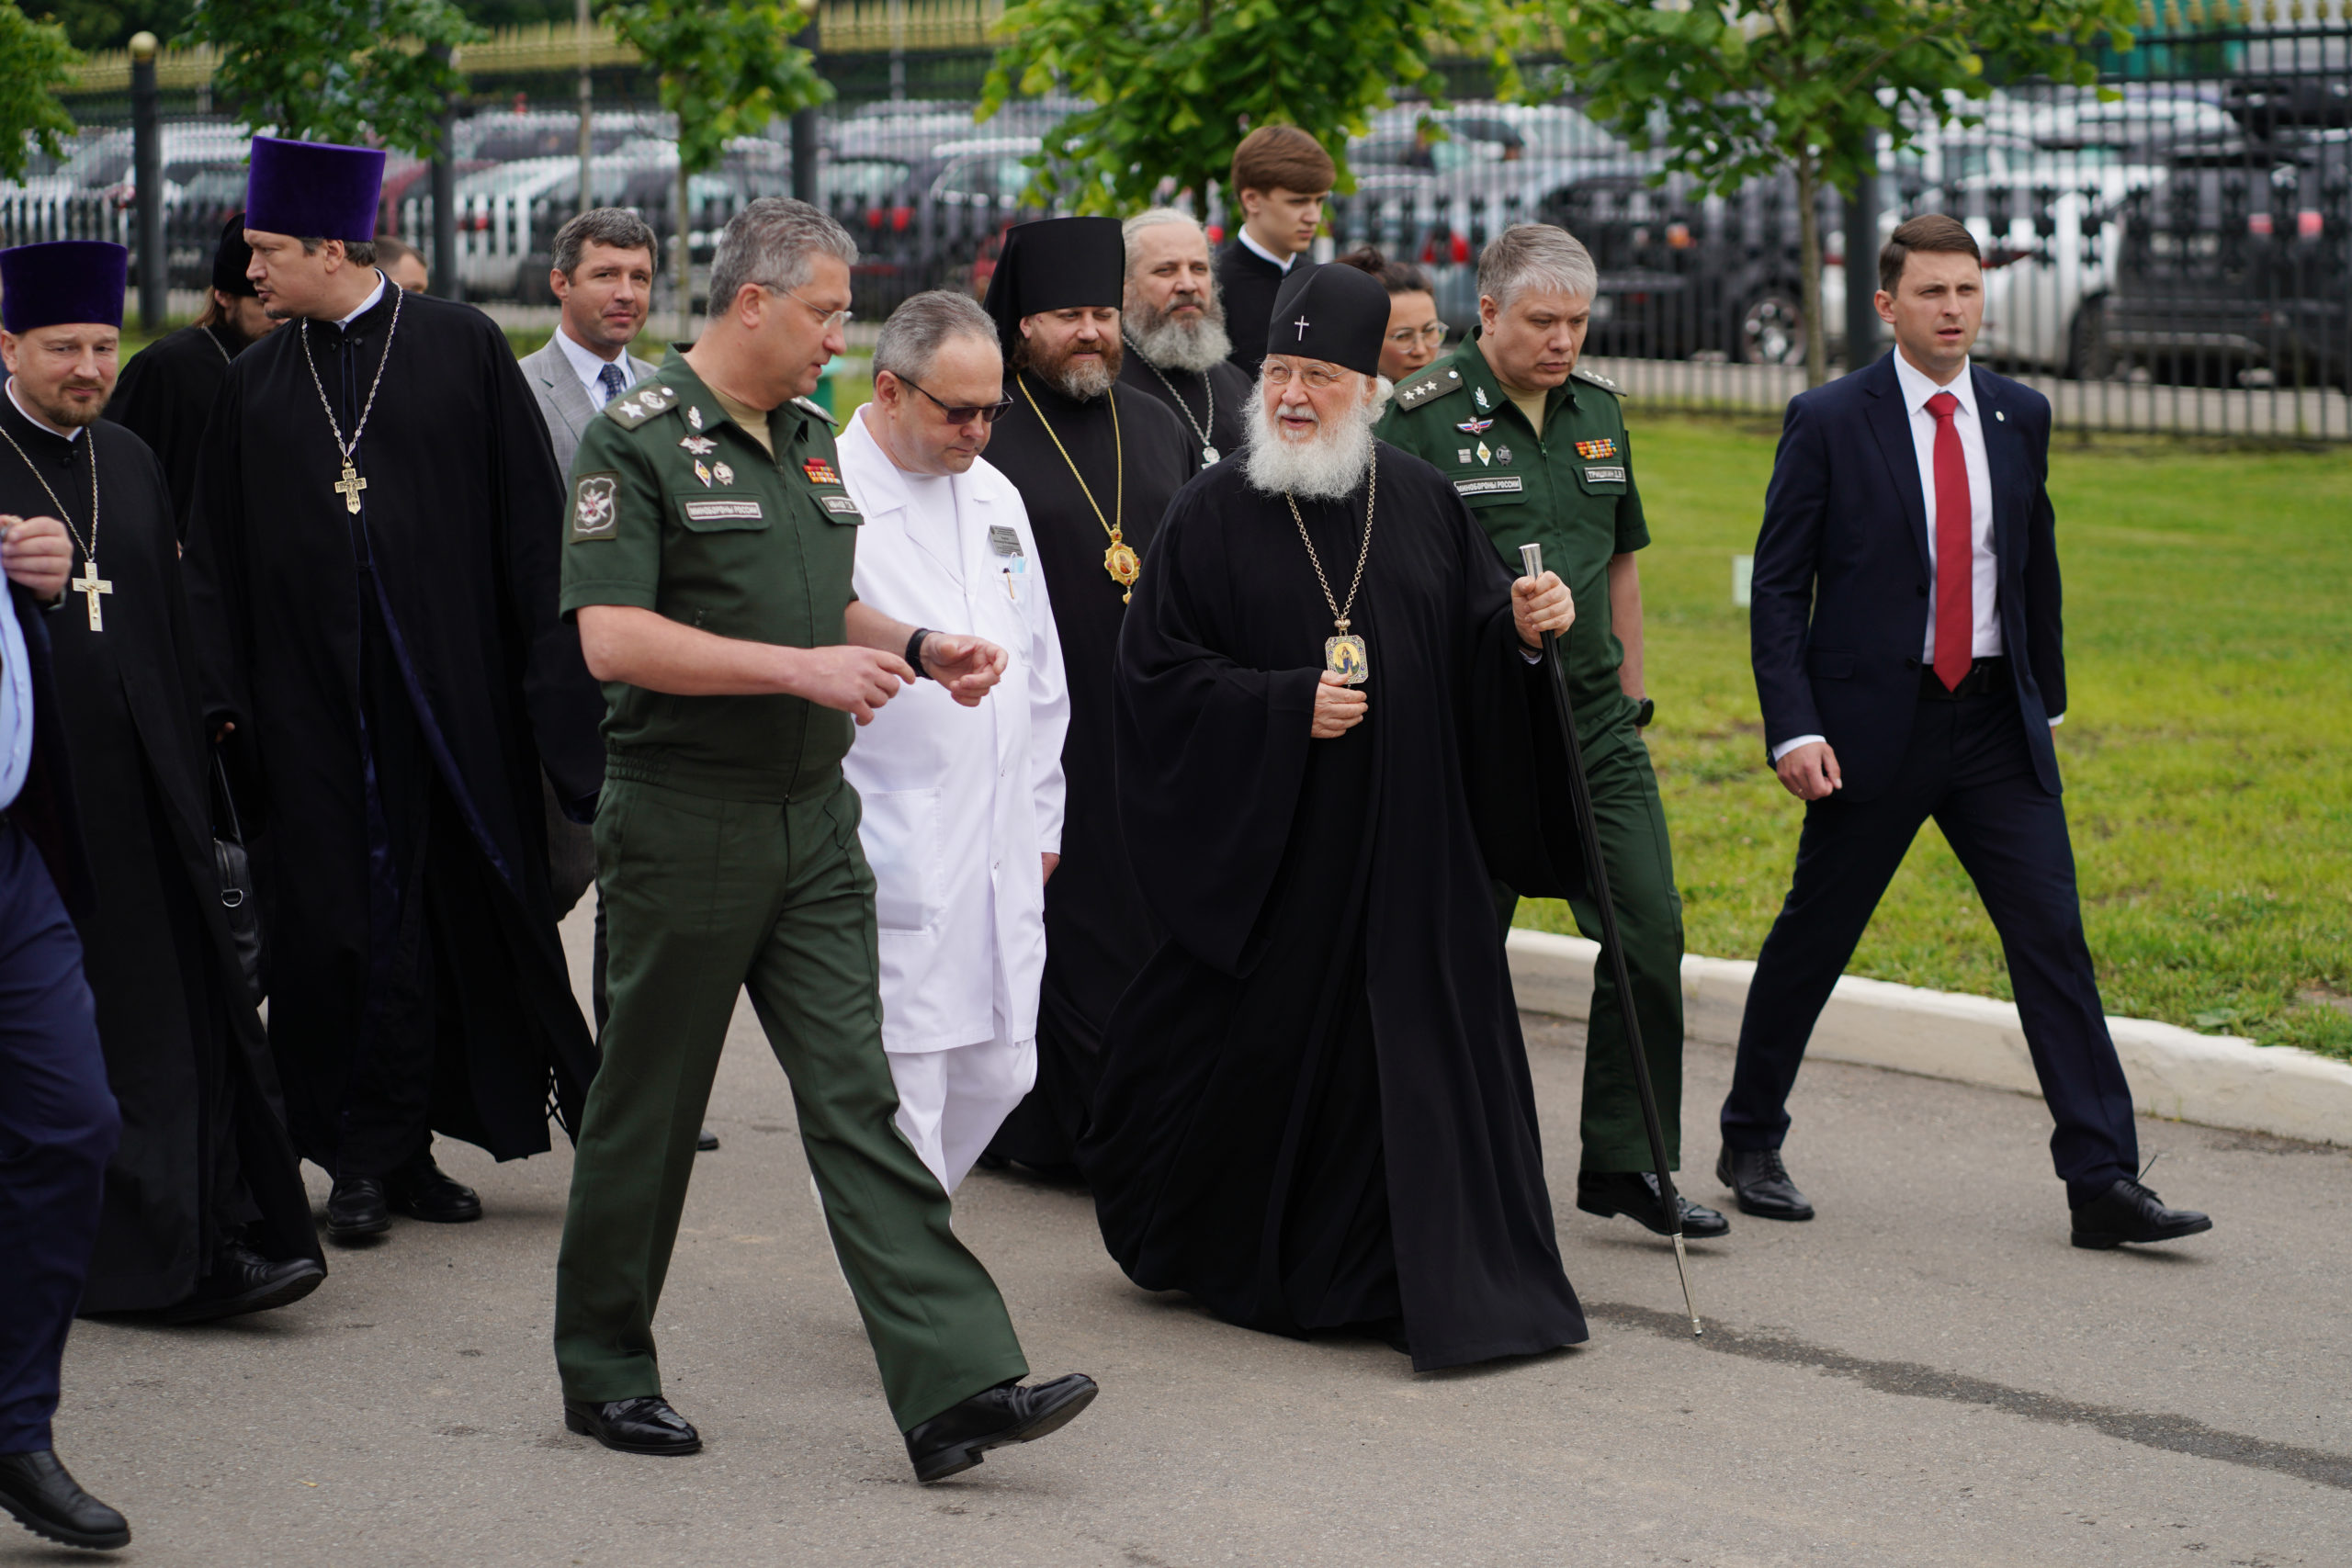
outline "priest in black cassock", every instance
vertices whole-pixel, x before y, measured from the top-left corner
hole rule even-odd
[[[1125,220],[1125,277],[1121,325],[1125,352],[1119,384],[1162,401],[1178,414],[1196,441],[1201,467],[1208,467],[1244,446],[1253,391],[1251,377],[1228,359],[1232,348],[1205,232],[1197,220],[1177,209],[1153,208]]]
[[[1199,467],[1198,446],[1167,407],[1120,385],[1124,247],[1117,220],[1073,217],[1019,225],[1009,231],[985,301],[1005,352],[1009,408],[994,425],[988,459],[1019,489],[1033,527],[1059,633],[1071,710],[1062,755],[1068,791],[1061,862],[1046,890],[1046,955],[1039,1009],[1037,1085],[1001,1128],[988,1155],[1055,1176],[1072,1177],[1074,1143],[1085,1126],[1097,1073],[1101,1030],[1126,984],[1157,946],[1157,933],[1130,871],[1118,821],[1111,734],[1112,668],[1128,593],[1149,569],[1149,547],[1165,506]]]
[[[535,400],[501,331],[478,310],[394,288],[370,262],[381,152],[255,137],[246,204],[253,276],[266,310],[286,323],[235,361],[204,441],[186,565],[206,678],[207,722],[229,731],[249,828],[259,827],[255,873],[272,947],[271,1029],[297,1148],[333,1174],[329,1236],[348,1241],[382,1233],[395,1212],[444,1223],[479,1217],[478,1195],[439,1172],[429,1147],[435,1130],[511,1159],[548,1149],[548,1109],[574,1127],[594,1051],[569,983],[551,910],[539,772],[584,821],[602,785],[601,696],[556,605],[561,487]]]
[[[246,273],[252,254],[243,239],[243,213],[228,219],[214,255],[207,303],[194,322],[150,344],[124,366],[105,417],[138,434],[163,464],[175,510],[176,537],[185,540],[200,441],[233,358],[277,324],[264,310]]]
[[[1425,1370],[1566,1346],[1588,1337],[1556,1243],[1528,1066],[1488,893],[1489,876],[1527,877],[1558,896],[1579,881],[1572,819],[1536,789],[1540,763],[1566,765],[1536,660],[1541,635],[1574,619],[1556,576],[1516,581],[1439,471],[1370,435],[1389,388],[1376,374],[1389,304],[1380,283],[1349,267],[1300,268],[1278,294],[1250,446],[1189,483],[1166,515],[1121,637],[1116,680],[1116,750],[1123,818],[1137,879],[1170,937],[1125,993],[1108,1027],[1092,1125],[1079,1152],[1110,1252],[1140,1286],[1187,1292],[1235,1324],[1295,1336],[1336,1328],[1380,1335]]]
[[[99,417],[114,387],[127,252],[109,243],[65,242],[0,251],[0,351],[9,374],[0,409],[0,515],[62,517],[74,546],[66,605],[48,618],[57,694],[94,888],[91,907],[76,918],[109,1083],[121,1111],[124,1133],[107,1170],[100,1228],[80,1306],[84,1313],[160,1309],[170,1322],[205,1321],[287,1304],[310,1293],[325,1275],[307,1196],[280,1117],[277,1072],[228,928],[213,848],[210,783],[170,495],[156,458],[136,435]]]

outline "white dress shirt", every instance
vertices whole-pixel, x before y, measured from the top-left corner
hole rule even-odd
[[[582,382],[592,405],[601,412],[616,394],[600,378],[607,365],[616,366],[620,371],[623,392],[633,383],[628,353],[619,353],[610,361],[599,358],[591,351],[575,342],[560,322],[554,333],[554,340]]]
[[[1256,255],[1272,265],[1286,275],[1297,259],[1299,252],[1278,257],[1254,239],[1245,226],[1236,231],[1236,238],[1241,245]]]
[[[1896,350],[1893,359],[1911,433],[1924,503],[1930,580],[1938,562],[1938,502],[1933,466],[1937,420],[1925,405],[1938,392],[1950,391],[1958,402],[1952,417],[1967,471],[1971,504],[1973,658],[2000,657],[2004,647],[1997,610],[1997,562],[1994,549],[1989,460],[1970,367],[1966,360],[1952,382],[1940,386]],[[1936,654],[1937,601],[1931,585],[1922,654],[1922,665],[1931,667]],[[1793,737],[1771,749],[1774,762],[1799,747],[1822,741],[1826,738],[1816,734]]]
[[[982,458],[962,476],[931,477],[901,471],[868,430],[864,412],[852,417],[838,439],[838,472],[865,520],[857,546],[853,584],[858,599],[885,615],[938,631],[976,635],[1007,649],[1004,676],[976,708],[963,708],[931,680],[903,690],[858,731],[842,767],[864,806],[860,837],[876,880],[884,1046],[898,1055],[1034,1038],[1045,956],[1043,853],[1059,852],[1065,795],[1061,754],[1069,712],[1059,641],[1024,504],[1013,485]]]

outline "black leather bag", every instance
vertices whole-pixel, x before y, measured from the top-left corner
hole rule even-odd
[[[266,997],[266,950],[243,833],[222,761],[216,751],[212,759],[212,782],[215,797],[214,846],[221,901],[251,999],[257,1008]]]

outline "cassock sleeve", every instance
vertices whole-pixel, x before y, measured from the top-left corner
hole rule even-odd
[[[1449,483],[1441,490],[1463,559],[1464,690],[1458,694],[1464,777],[1478,842],[1489,874],[1524,897],[1573,897],[1585,892],[1580,845],[1565,781],[1569,762],[1544,664],[1528,660],[1517,634],[1510,599],[1514,575],[1501,561],[1489,539]]]
[[[601,689],[585,668],[576,628],[559,611],[562,540],[571,513],[543,417],[515,359],[495,327],[485,322],[493,428],[502,491],[499,509],[512,614],[527,648],[522,682],[526,704],[543,769],[575,820],[588,820],[603,781],[604,753],[599,729],[605,708]]]
[[[209,739],[226,722],[238,728],[220,747],[247,829],[254,830],[269,811],[261,771],[252,751],[250,667],[252,637],[245,562],[242,434],[246,365],[231,368],[200,445],[182,562],[205,734]]]
[[[1309,754],[1316,668],[1270,671],[1244,667],[1224,654],[1238,611],[1235,560],[1204,483],[1194,483],[1172,502],[1125,618],[1118,649],[1114,721],[1119,810],[1135,874],[1149,908],[1171,938],[1204,962],[1233,975],[1246,970],[1253,931],[1282,861]]]

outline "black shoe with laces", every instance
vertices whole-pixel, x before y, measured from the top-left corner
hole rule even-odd
[[[267,1259],[238,1240],[223,1243],[211,1268],[188,1297],[158,1314],[163,1323],[178,1325],[204,1323],[288,1305],[310,1294],[325,1277],[325,1269],[312,1258]]]
[[[128,1545],[131,1532],[122,1514],[85,1493],[49,1449],[0,1455],[0,1507],[36,1535],[71,1547],[108,1551]]]
[[[338,1176],[333,1184],[326,1210],[326,1224],[329,1239],[345,1246],[379,1235],[390,1229],[391,1222],[384,1181],[377,1177]]]
[[[919,1483],[934,1482],[981,1464],[985,1450],[1031,1441],[1059,1429],[1084,1410],[1100,1390],[1085,1374],[1069,1374],[1035,1385],[1024,1385],[1016,1380],[984,1391],[952,1406],[904,1434]]]
[[[1662,1236],[1675,1234],[1674,1226],[1668,1222],[1657,1176],[1651,1172],[1604,1172],[1580,1171],[1577,1178],[1577,1208],[1603,1218],[1624,1214]],[[1714,1240],[1728,1234],[1728,1224],[1720,1213],[1696,1204],[1678,1192],[1681,1234],[1689,1240]]]
[[[439,1169],[428,1152],[420,1156],[385,1179],[386,1198],[391,1208],[411,1218],[437,1223],[465,1223],[480,1219],[483,1211],[478,1194],[470,1188],[453,1180]]]
[[[2119,1179],[2108,1191],[2088,1204],[2072,1209],[2072,1246],[2088,1249],[2110,1249],[2126,1243],[2142,1244],[2173,1240],[2211,1230],[2213,1223],[2205,1213],[2165,1208],[2155,1193],[2134,1178]]]
[[[1778,1149],[1756,1151],[1734,1150],[1726,1145],[1720,1153],[1715,1173],[1719,1180],[1734,1192],[1738,1210],[1752,1216],[1789,1222],[1809,1221],[1815,1217],[1815,1208],[1792,1181]]]

